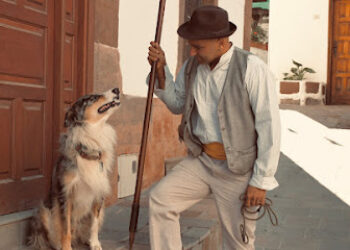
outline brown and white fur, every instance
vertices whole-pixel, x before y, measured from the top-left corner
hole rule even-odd
[[[116,135],[114,130],[106,121],[120,104],[119,97],[119,89],[115,88],[100,95],[90,95],[82,97],[66,112],[65,125],[67,132],[61,136],[60,151],[61,156],[54,170],[50,198],[45,204],[41,204],[36,215],[33,219],[29,244],[36,249],[54,249],[71,250],[73,245],[80,241],[87,244],[94,250],[102,249],[98,237],[98,232],[103,220],[104,199],[110,192],[110,186],[108,174],[112,171],[114,151],[116,140]]]

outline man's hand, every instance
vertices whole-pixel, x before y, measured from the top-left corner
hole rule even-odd
[[[157,61],[157,70],[158,68],[162,69],[166,64],[166,60],[164,51],[162,49],[158,43],[154,42],[150,42],[150,45],[152,46],[149,47],[148,60],[151,66],[153,62]]]
[[[153,62],[157,62],[157,66],[156,70],[157,76],[159,83],[159,88],[164,89],[165,87],[165,77],[164,66],[166,65],[166,61],[165,54],[161,47],[160,47],[158,43],[154,42],[150,42],[150,45],[152,46],[149,47],[148,58],[149,63],[152,67]]]
[[[245,202],[245,206],[247,207],[254,206],[263,205],[265,204],[266,190],[260,189],[256,187],[248,185],[248,187],[246,191]]]

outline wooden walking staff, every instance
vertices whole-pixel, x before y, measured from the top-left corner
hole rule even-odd
[[[157,62],[153,62],[151,68],[146,108],[144,120],[143,129],[139,159],[137,178],[131,215],[129,229],[129,249],[132,249],[135,233],[137,226],[139,211],[139,206],[141,191],[143,174],[146,151],[147,141],[149,128],[150,118],[151,114],[152,100],[154,89],[156,74],[156,68]],[[158,15],[156,31],[155,37],[155,41],[160,45],[160,40],[162,27],[165,8],[165,0],[160,0],[159,3]]]

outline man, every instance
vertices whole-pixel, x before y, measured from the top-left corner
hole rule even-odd
[[[213,193],[222,227],[224,249],[254,249],[254,241],[255,221],[246,220],[245,230],[249,240],[248,245],[243,242],[240,226],[244,222],[240,212],[242,203],[247,207],[264,205],[266,192],[278,186],[274,177],[279,159],[280,129],[279,111],[275,89],[275,80],[265,63],[250,53],[233,46],[228,37],[236,31],[236,25],[228,21],[227,11],[215,6],[202,6],[194,11],[190,20],[178,28],[178,34],[189,42],[192,57],[185,62],[174,82],[166,64],[165,54],[157,43],[151,42],[148,59],[150,63],[157,61],[157,83],[155,93],[174,114],[182,114],[182,119],[178,134],[188,147],[189,155],[155,186],[150,195],[150,235],[152,250],[174,250],[181,249],[179,214],[209,194]]]

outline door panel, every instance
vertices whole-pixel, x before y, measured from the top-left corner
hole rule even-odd
[[[64,24],[65,26],[64,53],[64,63],[65,63],[63,75],[63,96],[64,106],[69,106],[78,98],[77,93],[77,74],[76,76],[77,68],[77,54],[78,18],[78,12],[77,14],[78,6],[78,0],[65,0],[65,6],[66,12]],[[65,114],[66,109],[61,111]]]
[[[2,152],[1,162],[0,167],[0,180],[10,179],[12,177],[13,161],[11,153],[12,151],[11,149],[13,144],[12,139],[14,135],[13,124],[13,118],[14,100],[0,99],[0,117],[2,118],[0,121],[0,152]]]
[[[30,208],[47,195],[51,172],[52,140],[52,112],[53,66],[53,0],[28,0],[16,1],[0,0],[0,117],[0,134],[1,138],[0,147],[0,170],[0,215]]]
[[[331,79],[331,104],[350,104],[350,0],[335,0],[333,8],[333,28],[332,26],[333,34],[332,72]]]

